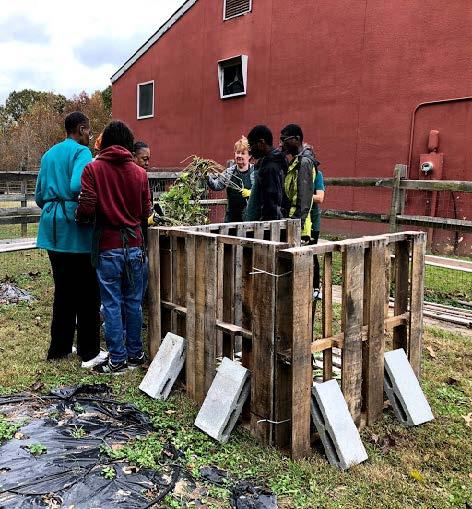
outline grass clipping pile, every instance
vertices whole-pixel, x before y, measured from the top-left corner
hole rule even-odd
[[[174,226],[189,226],[207,224],[208,220],[207,208],[200,202],[204,198],[207,191],[207,182],[209,176],[216,176],[224,171],[224,167],[212,160],[201,158],[197,156],[191,156],[192,160],[181,173],[171,188],[160,196],[159,201],[163,214],[161,218],[162,222]]]

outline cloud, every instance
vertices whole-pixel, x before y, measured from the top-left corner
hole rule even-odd
[[[34,44],[45,44],[49,42],[50,37],[46,30],[45,26],[26,17],[18,15],[14,15],[0,22],[0,42],[20,42]]]
[[[143,37],[140,33],[127,39],[112,39],[109,37],[97,37],[89,39],[83,41],[80,46],[74,49],[74,53],[79,62],[88,67],[92,68],[96,68],[104,65],[111,64],[115,66],[119,66],[125,62],[129,57],[143,42]]]

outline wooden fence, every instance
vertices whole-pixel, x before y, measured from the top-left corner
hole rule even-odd
[[[169,330],[187,339],[185,382],[188,395],[201,404],[214,377],[219,353],[234,360],[236,353],[235,343],[241,345],[241,363],[251,371],[251,394],[243,412],[243,418],[254,436],[262,443],[288,450],[294,458],[308,456],[311,451],[310,403],[313,380],[312,353],[323,351],[323,378],[328,381],[333,375],[333,348],[341,349],[341,387],[356,425],[370,424],[378,420],[383,408],[383,358],[387,332],[393,332],[392,347],[405,349],[416,374],[420,372],[425,241],[425,233],[407,232],[301,247],[299,222],[289,220],[263,223],[235,223],[182,228],[152,228],[149,233],[150,356],[154,356],[162,339]],[[323,256],[322,338],[314,339],[312,318],[313,258],[315,254]],[[336,251],[342,255],[342,325],[340,334],[333,334],[333,297],[332,260]],[[395,277],[395,307],[393,316],[387,315],[390,283],[390,263]]]
[[[465,233],[472,233],[472,221],[468,219],[461,219],[442,217],[411,215],[405,213],[406,191],[427,191],[432,193],[434,202],[434,195],[442,191],[472,193],[472,181],[420,180],[410,180],[405,178],[407,167],[400,164],[395,166],[393,178],[365,178],[337,177],[333,178],[325,177],[325,184],[329,187],[392,188],[390,209],[388,214],[384,214],[360,211],[332,209],[322,209],[322,218],[375,222],[389,224],[390,232],[396,232],[402,224],[421,228],[455,230]],[[26,236],[27,224],[39,222],[40,212],[38,207],[28,207],[28,200],[33,200],[34,196],[31,192],[38,172],[0,172],[0,201],[16,201],[21,202],[20,207],[0,209],[0,224],[22,224],[22,235]],[[156,196],[169,184],[178,177],[179,173],[178,169],[165,168],[160,171],[148,172],[148,177],[153,188],[157,186],[158,190]],[[209,199],[201,202],[205,205],[210,207],[226,204],[226,199]]]

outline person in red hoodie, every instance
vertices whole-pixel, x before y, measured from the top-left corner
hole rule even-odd
[[[133,162],[132,154],[134,139],[132,131],[122,121],[111,121],[103,131],[100,152],[96,159],[85,167],[82,177],[82,188],[76,213],[76,220],[80,223],[95,223],[94,245],[92,251],[92,261],[96,267],[105,322],[105,336],[110,358],[93,370],[100,373],[121,374],[127,370],[141,366],[145,361],[141,336],[142,322],[142,310],[141,305],[145,274],[146,259],[141,225],[146,223],[151,211],[150,191],[146,171]]]

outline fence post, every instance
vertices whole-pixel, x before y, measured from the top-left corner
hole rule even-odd
[[[412,262],[410,292],[409,340],[408,345],[409,348],[408,355],[409,360],[416,375],[419,379],[421,368],[422,336],[423,334],[423,305],[424,283],[424,275],[426,243],[426,235],[423,231],[413,235],[412,242]]]
[[[21,195],[22,193],[24,199],[21,200],[21,207],[27,207],[27,180],[25,177],[21,182]],[[27,219],[28,219],[25,215],[22,219],[21,228],[21,236],[26,238],[27,234]]]
[[[396,164],[394,171],[394,178],[392,192],[392,196],[389,220],[389,229],[391,233],[395,233],[397,230],[396,216],[401,213],[401,212],[404,207],[404,198],[405,194],[403,190],[400,189],[400,183],[401,179],[406,177],[407,171],[407,166],[402,164]]]

